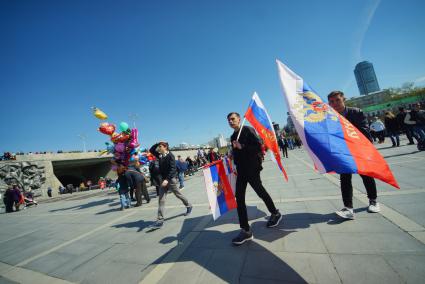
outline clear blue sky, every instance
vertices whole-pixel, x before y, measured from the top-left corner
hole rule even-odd
[[[26,1],[4,0],[0,2],[0,93],[2,105],[0,116],[1,130],[0,151],[34,151],[83,149],[78,134],[87,134],[87,149],[101,149],[108,137],[96,131],[100,122],[91,114],[90,106],[96,106],[108,113],[110,122],[130,121],[129,113],[140,114],[137,122],[143,146],[148,146],[159,139],[164,139],[175,145],[183,141],[194,144],[206,142],[219,133],[229,136],[231,131],[226,122],[226,114],[231,111],[245,112],[253,91],[258,92],[274,121],[284,125],[287,110],[282,95],[274,59],[279,58],[305,79],[323,98],[330,90],[341,89],[349,96],[358,96],[353,71],[355,64],[362,60],[372,61],[381,87],[400,86],[403,82],[414,81],[421,85],[425,80],[425,1],[372,0],[296,1],[90,1],[73,0],[65,1]]]

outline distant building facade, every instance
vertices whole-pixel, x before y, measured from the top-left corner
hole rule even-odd
[[[367,61],[365,61],[358,63],[355,67],[355,68],[354,72],[360,94],[361,95],[367,95],[376,92],[380,91],[380,89],[376,75],[374,69],[373,64]]]

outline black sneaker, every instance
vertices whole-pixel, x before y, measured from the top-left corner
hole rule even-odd
[[[272,214],[269,219],[266,226],[269,228],[271,228],[277,226],[282,219],[283,217],[280,212],[275,213],[277,214]]]
[[[243,229],[242,228],[239,234],[236,238],[232,239],[232,243],[237,246],[241,245],[245,242],[251,240],[253,240],[253,236],[252,231],[248,232]]]
[[[186,207],[187,211],[186,210],[185,216],[187,216],[191,214],[193,207],[191,204],[190,206]]]

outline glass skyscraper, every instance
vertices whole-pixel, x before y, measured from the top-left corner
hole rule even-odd
[[[363,62],[358,63],[355,68],[354,72],[356,79],[358,88],[361,95],[366,95],[375,92],[380,91],[379,85],[376,76],[374,69],[373,64],[367,61],[363,61]]]

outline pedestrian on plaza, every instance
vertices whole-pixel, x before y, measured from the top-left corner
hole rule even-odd
[[[385,139],[385,126],[383,122],[377,117],[375,116],[370,126],[371,131],[373,131],[378,139],[378,143],[380,144],[384,143]]]
[[[287,141],[289,149],[292,150],[294,149],[294,142],[292,137],[288,137],[290,138],[287,138]]]
[[[218,160],[219,159],[218,155],[214,149],[210,149],[208,155],[208,159],[210,163],[211,163]]]
[[[186,211],[185,216],[187,216],[191,213],[192,209],[192,205],[188,201],[186,197],[180,192],[177,185],[178,181],[177,177],[176,162],[174,155],[169,150],[169,146],[167,142],[162,141],[155,144],[150,148],[150,152],[159,160],[159,165],[162,182],[159,191],[159,201],[157,222],[155,223],[154,227],[159,228],[163,227],[164,220],[165,202],[168,191],[171,191],[177,198],[181,200],[186,207]]]
[[[52,196],[52,188],[50,187],[48,187],[47,192],[49,198],[53,197]]]
[[[15,211],[19,211],[20,210],[20,206],[23,202],[23,198],[22,198],[20,189],[19,189],[18,185],[14,184],[13,187],[12,191],[13,195],[13,199],[15,206]]]
[[[410,125],[412,126],[413,130],[413,132],[417,135],[418,139],[418,144],[423,143],[425,142],[425,113],[424,111],[420,109],[420,105],[415,103],[412,107],[411,111],[407,113],[405,118],[404,120],[405,124]]]
[[[122,211],[125,209],[129,209],[131,206],[131,202],[129,194],[129,191],[130,187],[128,183],[128,179],[126,175],[125,174],[126,170],[124,166],[120,165],[117,170],[117,171],[118,176],[117,183],[119,187],[118,191],[120,198],[120,202],[121,206],[120,210]]]
[[[184,179],[185,173],[187,169],[187,164],[179,154],[176,163],[176,167],[179,181],[180,185],[179,184],[179,189],[182,190],[184,189]]]
[[[135,196],[136,202],[135,207],[138,207],[142,205],[142,193],[147,203],[151,202],[147,189],[145,178],[139,167],[140,167],[138,156],[136,153],[130,159],[129,165],[125,173],[129,187],[133,190]]]
[[[3,201],[5,205],[6,214],[7,213],[11,213],[13,212],[14,198],[13,188],[12,185],[8,185],[8,187],[5,192],[4,194]]]
[[[188,172],[189,176],[192,176],[194,173],[194,162],[189,156],[186,158],[186,162],[188,167]]]
[[[264,187],[260,177],[260,172],[262,169],[262,156],[260,139],[253,128],[245,125],[241,129],[240,116],[237,112],[232,112],[227,115],[228,124],[234,131],[231,136],[232,154],[237,173],[236,188],[236,193],[237,209],[241,231],[231,242],[235,245],[240,245],[245,242],[253,239],[253,234],[248,221],[247,211],[245,199],[247,184],[249,183],[256,193],[263,201],[266,205],[271,215],[267,223],[267,227],[271,228],[277,226],[281,220],[282,216]]]
[[[348,120],[372,142],[372,139],[367,124],[367,120],[361,109],[345,106],[345,99],[343,91],[333,91],[328,96],[329,105],[336,111],[338,112]],[[353,209],[353,201],[352,175],[350,172],[345,174],[340,174],[340,180],[342,197],[344,205],[344,208],[336,212],[336,214],[345,219],[354,219],[355,217]],[[364,175],[360,175],[366,190],[369,201],[368,212],[372,213],[376,213],[380,211],[380,207],[377,201],[377,195],[376,184],[374,178]]]
[[[287,139],[282,135],[284,134],[282,134],[279,139],[281,144],[282,156],[286,157],[287,159],[288,157],[288,148]]]
[[[392,142],[392,147],[399,147],[400,145],[399,135],[400,127],[398,121],[396,117],[391,111],[387,111],[385,114],[385,118],[384,120],[387,133],[390,138]]]
[[[156,187],[156,193],[158,197],[159,195],[159,189],[161,185],[162,181],[161,174],[160,175],[159,161],[158,159],[154,157],[154,159],[150,162],[149,167],[150,176],[151,180],[151,184]]]
[[[403,131],[406,135],[406,136],[409,142],[407,145],[413,145],[415,144],[413,138],[414,137],[413,132],[413,126],[409,125],[404,122],[404,120],[407,114],[407,112],[404,107],[399,107],[399,112],[396,117],[400,126],[402,132]],[[419,141],[417,137],[414,138],[418,141]]]

